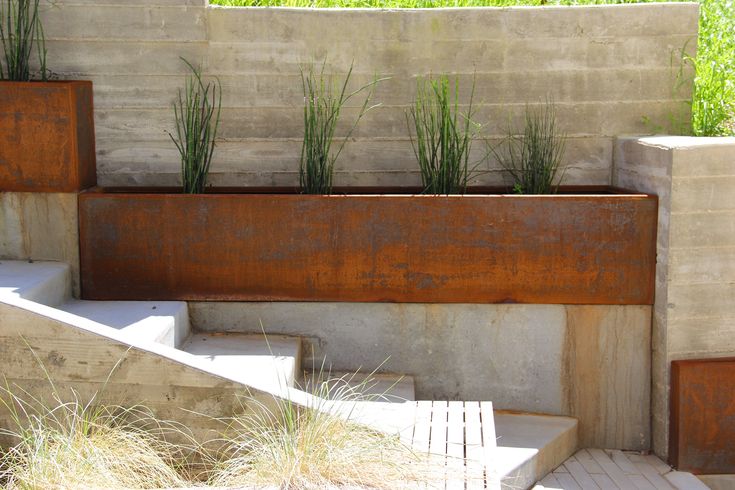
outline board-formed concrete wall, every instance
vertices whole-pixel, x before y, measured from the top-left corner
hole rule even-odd
[[[518,123],[526,103],[537,103],[550,95],[557,103],[561,126],[569,136],[566,158],[568,183],[609,184],[614,135],[646,132],[643,117],[663,123],[673,114],[687,120],[688,83],[675,92],[678,50],[692,53],[696,45],[698,6],[690,3],[571,7],[406,10],[402,11],[207,7],[205,0],[57,0],[44,12],[49,68],[63,78],[92,79],[95,85],[98,179],[101,185],[176,184],[179,172],[178,154],[167,133],[174,126],[171,105],[187,71],[179,56],[203,65],[206,75],[217,75],[223,84],[224,104],[220,143],[212,169],[212,182],[217,185],[296,185],[302,133],[302,95],[299,67],[313,60],[327,60],[327,72],[345,73],[354,59],[354,83],[368,82],[375,74],[392,77],[378,86],[373,101],[384,104],[365,116],[337,165],[337,185],[414,185],[420,182],[408,136],[405,112],[415,93],[416,76],[446,72],[460,74],[465,96],[476,76],[477,121],[487,124],[485,132],[494,145],[505,132],[509,117]],[[503,178],[496,163],[489,162],[481,183],[501,183]],[[475,146],[476,157],[485,149],[480,141]],[[354,115],[355,109],[344,111],[346,121]]]
[[[310,348],[305,353],[304,367],[319,369],[323,361],[334,370],[347,372],[379,370],[414,376],[417,399],[492,400],[495,408],[571,416],[579,418],[579,436],[581,446],[644,450],[650,448],[650,306],[607,306],[438,304],[193,302],[189,304],[192,326],[201,330],[277,334],[301,336]]]
[[[653,447],[657,454],[664,456],[668,453],[669,399],[669,380],[671,361],[679,359],[735,356],[735,138],[646,137],[642,138],[621,138],[616,142],[615,153],[614,184],[659,195],[659,217],[657,273],[652,340],[653,352],[652,366],[653,384],[652,393]]]

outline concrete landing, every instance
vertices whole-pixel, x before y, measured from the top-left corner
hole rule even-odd
[[[698,478],[708,487],[713,490],[735,490],[735,475],[728,474],[726,475],[699,475]]]
[[[268,336],[267,340],[263,335],[235,334],[194,334],[182,345],[181,350],[211,361],[212,371],[237,382],[258,387],[275,389],[294,386],[301,367],[301,341],[299,337],[276,336]]]
[[[565,417],[527,414],[497,411],[494,414],[497,448],[494,455],[498,474],[501,475],[501,487],[509,489],[524,489],[529,488],[542,477],[561,464],[576,451],[578,444],[578,423],[576,419]]]
[[[390,374],[374,374],[352,373],[331,372],[322,374],[322,379],[329,379],[330,392],[339,391],[362,396],[372,401],[376,401],[396,403],[402,403],[408,401],[415,401],[415,385],[413,377]],[[316,394],[314,383],[320,382],[318,373],[304,372],[304,382],[300,386],[307,392]]]
[[[0,297],[9,295],[48,306],[54,307],[59,305],[71,298],[71,279],[70,268],[66,263],[50,262],[8,261],[2,260],[0,264]]]
[[[594,449],[582,449],[575,454],[543,478],[533,490],[619,490],[706,490],[710,488],[691,473],[675,471],[656,456],[627,451]]]
[[[189,334],[189,321],[187,303],[175,301],[169,302],[117,301],[88,301],[72,300],[59,306],[58,309],[96,322],[116,329],[137,340],[145,340],[157,342],[172,347],[180,347]]]

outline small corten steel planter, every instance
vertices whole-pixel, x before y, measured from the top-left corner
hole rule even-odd
[[[593,304],[652,304],[654,287],[657,197],[609,189],[593,189],[594,194],[564,194],[540,196],[473,194],[458,196],[337,194],[329,196],[224,191],[188,196],[159,190],[141,191],[92,189],[79,195],[82,292],[85,299],[148,300],[157,299],[259,301],[310,301]]]
[[[96,182],[95,150],[92,83],[87,81],[18,82],[0,81],[0,191],[35,192],[74,192],[94,186]]]

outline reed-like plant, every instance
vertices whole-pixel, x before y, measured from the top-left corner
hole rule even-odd
[[[39,14],[39,0],[1,0],[0,5],[0,40],[3,50],[3,59],[0,63],[0,79],[15,81],[31,81],[35,72],[31,68],[31,60],[35,46],[38,56],[39,69],[38,73],[41,80],[45,81],[48,77],[46,66],[46,54],[45,39],[41,20]]]
[[[353,64],[340,84],[335,77],[325,75],[326,61],[318,72],[311,64],[306,71],[301,68],[301,74],[304,97],[304,137],[301,152],[299,178],[301,192],[307,194],[330,194],[332,190],[335,163],[358,123],[368,111],[379,105],[370,105],[374,86],[383,79],[377,78],[349,93],[348,86],[353,70]],[[346,103],[364,91],[367,92],[356,118],[339,144],[336,150],[332,149],[336,131],[342,111]]]
[[[552,100],[547,99],[542,108],[526,106],[523,133],[519,134],[509,125],[506,143],[506,154],[495,153],[500,163],[512,178],[514,192],[522,194],[551,194],[556,192],[563,177],[564,171],[561,166],[565,149],[565,136],[560,130],[557,124],[555,106]]]
[[[417,91],[414,103],[406,115],[412,145],[420,170],[424,192],[428,194],[463,194],[480,161],[471,167],[469,160],[473,140],[478,134],[481,126],[473,121],[474,79],[466,111],[460,112],[459,95],[459,81],[456,77],[452,87],[448,75],[442,75],[437,78],[420,78],[417,83]]]
[[[217,78],[214,82],[204,83],[200,68],[195,67],[186,60],[181,58],[190,69],[192,73],[187,77],[185,89],[178,91],[178,97],[173,106],[176,126],[176,135],[168,133],[180,153],[183,192],[191,194],[204,192],[216,143],[216,137],[220,121],[222,98],[221,84]]]

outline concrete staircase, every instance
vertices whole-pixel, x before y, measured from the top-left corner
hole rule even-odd
[[[318,374],[302,368],[302,341],[297,337],[257,334],[197,332],[190,326],[187,304],[179,301],[159,302],[80,301],[72,298],[70,268],[62,263],[2,261],[0,265],[0,303],[33,310],[42,315],[55,316],[69,326],[81,326],[101,336],[126,343],[143,351],[145,355],[166,357],[168,361],[246,388],[252,387],[277,396],[306,400],[318,381],[323,382],[324,373]],[[486,434],[494,432],[494,440],[483,443],[495,476],[505,488],[529,488],[542,477],[558,466],[577,450],[577,421],[572,418],[501,412],[496,411],[492,421],[484,420]],[[441,406],[447,402],[416,402],[413,377],[387,374],[369,374],[327,373],[327,383],[349,390],[354,389],[375,397],[370,402],[360,402],[359,419],[382,430],[418,431],[417,407],[427,403]],[[431,447],[443,447],[448,451],[451,445],[446,442],[452,431],[451,410],[435,411],[427,433],[431,438]],[[461,415],[458,430],[469,438],[469,423],[465,426]],[[0,318],[0,342],[3,338],[3,322]],[[467,446],[461,456],[469,456],[471,448]],[[221,385],[215,379],[210,384],[215,387]]]

